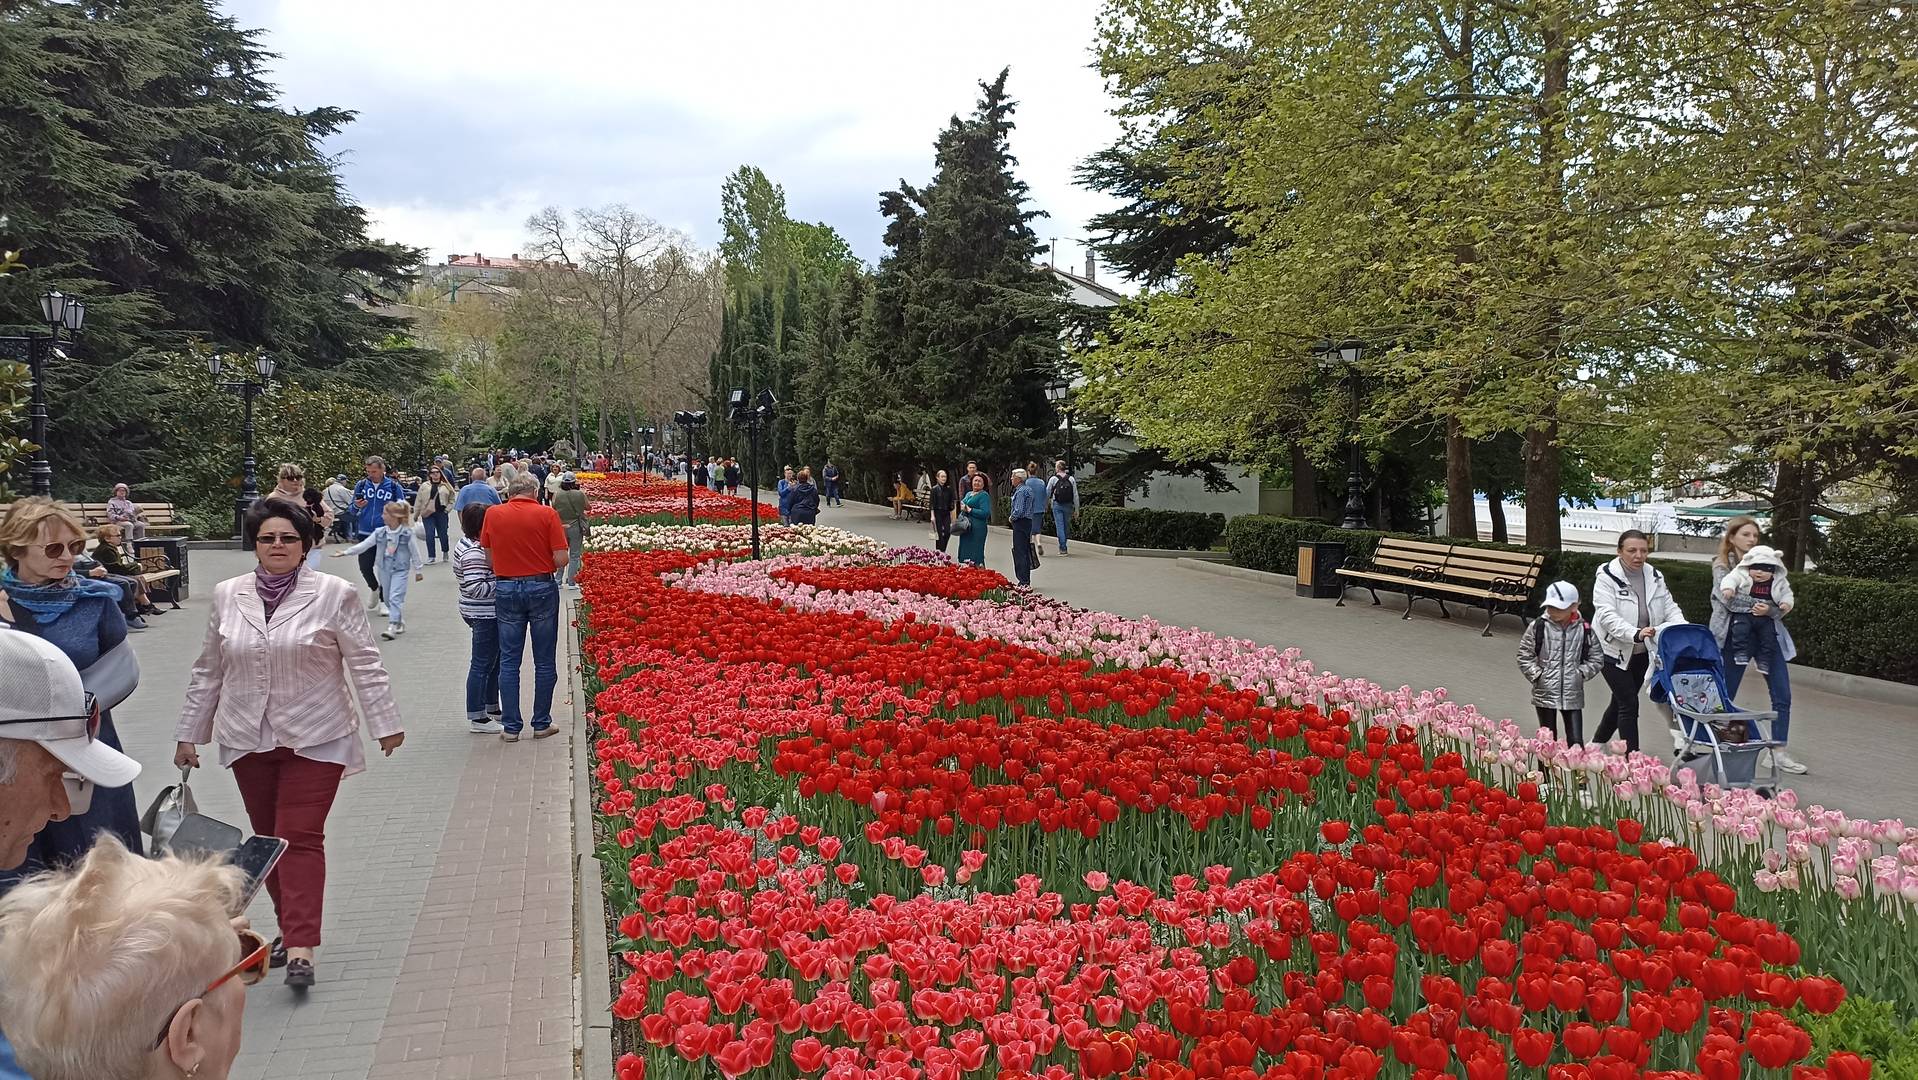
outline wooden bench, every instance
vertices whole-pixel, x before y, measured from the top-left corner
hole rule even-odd
[[[1490,636],[1492,619],[1501,612],[1521,617],[1542,569],[1542,554],[1390,538],[1383,538],[1370,559],[1353,559],[1336,571],[1343,587],[1337,604],[1343,605],[1345,587],[1365,587],[1371,592],[1374,605],[1380,604],[1379,588],[1403,593],[1408,598],[1403,618],[1409,620],[1413,603],[1424,598],[1438,603],[1443,618],[1451,618],[1446,599],[1482,606],[1488,615],[1484,636]]]
[[[1374,606],[1380,604],[1378,589],[1408,594],[1406,619],[1411,611],[1410,588],[1419,582],[1437,580],[1451,550],[1451,545],[1387,537],[1381,539],[1370,559],[1354,557],[1335,571],[1343,585],[1337,606],[1343,606],[1344,588],[1365,587],[1371,592]]]
[[[915,521],[930,522],[931,509],[927,504],[914,501],[903,505],[901,509],[905,517]]]
[[[929,509],[917,500],[917,496],[902,486],[895,489],[895,494],[887,500],[892,507],[895,519],[911,517],[916,519],[923,515],[929,516]]]
[[[134,504],[140,509],[147,535],[183,535],[189,531],[189,526],[170,503],[139,502]],[[69,502],[64,505],[82,519],[88,531],[108,523],[106,502]]]
[[[156,549],[154,553],[143,557],[136,555],[131,559],[142,567],[142,571],[128,576],[140,581],[147,587],[150,600],[154,595],[154,589],[166,583],[174,582],[182,576],[180,570],[170,564],[166,556]],[[160,590],[161,598],[169,601],[174,609],[181,608],[178,583],[173,583]],[[97,550],[100,544],[99,540],[89,539],[87,551],[91,554]]]

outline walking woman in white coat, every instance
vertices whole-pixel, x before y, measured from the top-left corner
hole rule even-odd
[[[1593,622],[1606,657],[1601,672],[1613,695],[1595,732],[1594,741],[1602,744],[1618,734],[1630,751],[1640,748],[1639,716],[1640,696],[1649,667],[1651,642],[1661,628],[1686,622],[1661,573],[1648,562],[1650,542],[1645,532],[1633,529],[1619,535],[1618,557],[1597,570],[1593,587]]]

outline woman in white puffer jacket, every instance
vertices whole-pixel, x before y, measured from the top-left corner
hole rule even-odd
[[[1604,743],[1616,734],[1623,738],[1628,750],[1639,750],[1639,699],[1649,666],[1651,642],[1660,629],[1687,621],[1660,572],[1647,562],[1651,543],[1644,532],[1634,529],[1620,534],[1617,557],[1596,572],[1593,588],[1593,622],[1606,657],[1601,672],[1613,695],[1594,734],[1594,742]]]

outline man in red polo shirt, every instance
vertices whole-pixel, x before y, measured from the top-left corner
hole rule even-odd
[[[553,573],[568,563],[568,546],[564,530],[556,511],[537,502],[538,480],[522,471],[507,486],[508,501],[488,510],[478,542],[489,554],[496,578],[495,609],[499,642],[499,682],[504,742],[518,742],[523,725],[520,691],[520,670],[526,634],[531,633],[534,673],[533,738],[540,739],[556,733],[550,710],[557,682],[556,651],[558,635],[559,587]]]

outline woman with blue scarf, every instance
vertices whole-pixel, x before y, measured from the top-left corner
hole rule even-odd
[[[107,706],[124,698],[137,680],[137,666],[126,643],[128,631],[118,586],[74,574],[73,566],[86,544],[81,524],[67,508],[46,498],[32,497],[13,501],[0,523],[0,553],[4,553],[5,569],[0,572],[0,622],[49,640],[71,659],[103,707],[98,739],[116,749],[122,748]],[[26,863],[0,877],[0,893],[33,872],[75,861],[90,849],[98,833],[110,830],[134,853],[143,851],[132,785],[96,790],[89,811],[45,827],[32,843]]]

